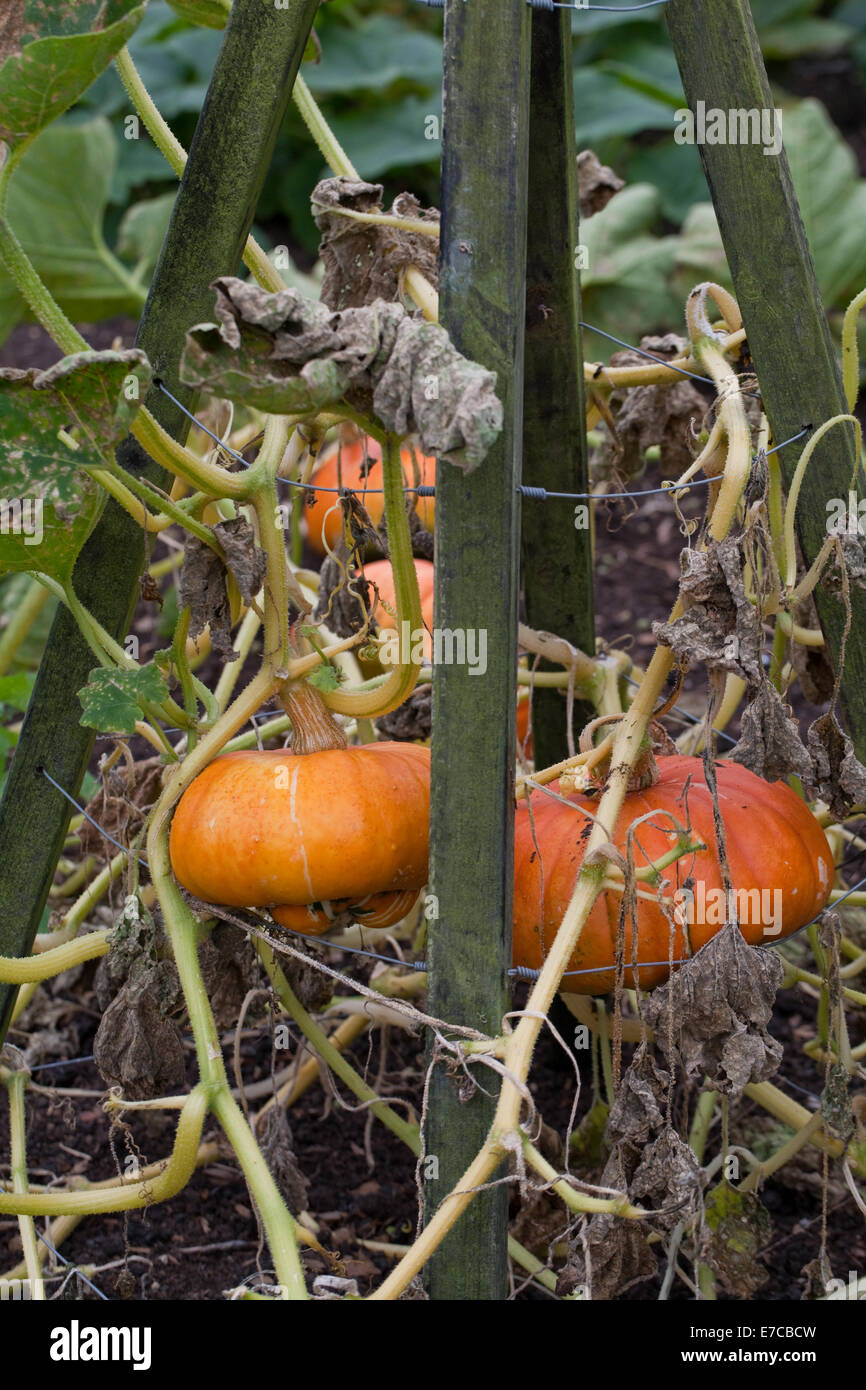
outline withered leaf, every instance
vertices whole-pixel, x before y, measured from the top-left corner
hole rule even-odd
[[[632,1060],[623,1077],[608,1118],[607,1135],[611,1144],[619,1144],[626,1140],[638,1147],[647,1143],[652,1133],[665,1125],[664,1107],[671,1082],[670,1074],[658,1067],[646,1044],[642,1042],[637,1049]]]
[[[643,1151],[640,1163],[634,1173],[629,1189],[631,1200],[654,1211],[654,1225],[670,1230],[697,1209],[701,1185],[701,1167],[693,1151],[670,1126],[665,1126],[661,1132]]]
[[[800,738],[799,727],[788,705],[766,676],[762,675],[758,686],[752,689],[741,717],[741,735],[737,745],[726,755],[769,782],[787,777],[792,772],[805,780],[809,779],[812,769],[811,759]]]
[[[741,537],[733,535],[703,551],[683,550],[681,556],[680,598],[684,614],[670,623],[653,623],[653,631],[658,641],[672,648],[678,659],[692,663],[703,662],[709,667],[730,671],[756,686],[764,675],[761,661],[762,633],[756,610],[745,595],[742,573]]]
[[[312,192],[311,201],[313,217],[322,235],[319,249],[325,271],[321,294],[322,302],[335,310],[366,305],[376,300],[395,301],[399,298],[400,272],[409,265],[416,265],[435,288],[438,283],[438,238],[395,227],[360,222],[334,210],[340,208],[363,213],[376,213],[382,210],[383,185],[342,177],[332,177],[321,181]],[[394,198],[391,216],[423,221],[438,227],[439,214],[437,209],[423,209],[411,194],[403,193]]]
[[[647,1240],[646,1227],[643,1222],[619,1217],[611,1213],[603,1212],[593,1216],[587,1224],[584,1232],[573,1239],[567,1274],[572,1287],[579,1284],[589,1285],[591,1300],[611,1300],[620,1296],[637,1282],[654,1274],[657,1267],[657,1260]],[[627,1178],[621,1146],[617,1145],[611,1154],[600,1181],[602,1186],[627,1191]]]
[[[587,149],[579,152],[577,156],[579,211],[581,219],[587,219],[604,208],[614,195],[625,186],[624,180],[615,174],[612,169],[601,164],[594,151]]]
[[[320,1012],[326,1008],[332,999],[335,981],[316,966],[321,958],[313,948],[307,947],[296,937],[293,942],[294,949],[306,958],[305,962],[294,955],[285,957],[281,962],[283,971],[293,991],[304,1008],[313,1013]]]
[[[432,736],[432,686],[428,684],[417,686],[408,698],[398,707],[375,721],[377,729],[389,740],[398,741],[426,740]]]
[[[830,711],[813,722],[808,731],[807,740],[811,763],[810,772],[805,779],[811,797],[819,797],[827,803],[832,813],[840,818],[848,815],[853,807],[866,804],[866,770],[856,757],[852,741],[841,728],[834,714]]]
[[[86,810],[104,831],[118,841],[128,845],[141,828],[146,814],[160,795],[165,766],[159,756],[134,763],[132,771],[126,763],[118,763],[105,774],[102,783],[87,804]],[[97,828],[86,819],[78,831],[82,852],[88,855],[114,854],[114,849]]]
[[[327,556],[320,569],[317,599],[312,614],[315,621],[324,623],[338,636],[344,638],[359,632],[363,627],[366,613],[371,610],[374,594],[371,586],[360,574],[354,573],[347,548],[341,540],[333,556]]]
[[[134,969],[102,1017],[93,1043],[94,1061],[107,1084],[120,1086],[125,1097],[132,1100],[147,1099],[174,1092],[183,1087],[185,1079],[184,1056],[179,1027],[166,1013],[166,1000],[176,996],[178,987],[176,969],[171,961],[159,961],[152,969]]]
[[[256,545],[254,528],[246,518],[239,516],[217,524],[212,528],[225,553],[227,566],[234,576],[244,602],[249,605],[260,591],[267,567],[265,552]]]
[[[284,1106],[275,1103],[268,1108],[258,1126],[259,1142],[268,1167],[291,1212],[298,1213],[306,1209],[310,1182],[300,1169],[294,1152],[292,1135]]]
[[[199,944],[198,952],[203,981],[219,1028],[228,1028],[236,1025],[242,1004],[248,992],[263,982],[263,972],[248,936],[239,927],[227,922],[217,922],[210,934]],[[263,1002],[256,1007],[257,1001],[253,1001],[247,1015],[251,1020],[264,1017],[265,1007]]]
[[[232,647],[230,602],[227,587],[227,572],[218,555],[196,536],[188,535],[185,540],[184,557],[178,588],[178,599],[181,607],[188,606],[191,614],[189,636],[194,640],[209,626],[212,647],[229,661],[237,660],[239,655]]]
[[[801,1271],[805,1281],[803,1296],[804,1301],[822,1300],[826,1298],[829,1285],[833,1277],[832,1270],[827,1257],[826,1251],[822,1248],[816,1258],[805,1265]]]
[[[863,587],[866,580],[866,538],[860,535],[851,535],[844,533],[838,537],[838,546],[832,553],[830,562],[822,578],[822,586],[832,593],[840,595],[845,591],[840,565],[840,552],[848,584],[854,584],[858,587]]]
[[[712,1087],[724,1095],[738,1096],[747,1084],[765,1080],[775,1073],[782,1058],[782,1047],[766,1030],[783,974],[783,965],[775,953],[748,946],[736,924],[728,923],[665,984],[642,1003],[642,1014],[655,1031],[655,1040],[671,1066],[679,1062],[688,1078],[707,1076]]]
[[[701,419],[707,407],[707,401],[689,381],[634,387],[613,395],[611,405],[615,412],[617,440],[606,438],[594,461],[602,477],[615,472],[625,478],[639,477],[645,467],[644,451],[651,446],[660,445],[664,476],[680,474],[693,460],[691,421]]]
[[[767,1281],[767,1271],[759,1261],[760,1252],[768,1243],[772,1230],[771,1219],[765,1207],[753,1193],[742,1193],[723,1182],[707,1194],[705,1201],[705,1224],[700,1258],[710,1266],[726,1291],[739,1298],[751,1298]]]
[[[843,1062],[837,1061],[831,1063],[828,1068],[825,1083],[821,1096],[821,1112],[829,1131],[845,1143],[851,1138],[856,1128],[849,1090],[851,1078]]]
[[[202,324],[188,332],[180,371],[183,382],[269,412],[289,414],[323,409],[342,400],[365,414],[373,413],[389,431],[405,436],[418,434],[423,450],[470,472],[479,465],[502,429],[502,406],[495,394],[495,374],[458,354],[441,326],[411,317],[401,305],[380,301],[336,313],[290,289],[271,294],[243,280],[225,277],[215,281],[217,326]]]

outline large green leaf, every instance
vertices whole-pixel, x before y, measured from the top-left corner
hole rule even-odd
[[[819,101],[810,98],[783,110],[781,130],[824,304],[829,308],[846,305],[852,296],[866,285],[866,239],[862,233],[866,222],[866,181],[859,178],[854,155]],[[730,284],[729,274],[724,266],[721,238],[710,207],[699,213],[695,207],[687,220],[688,248],[681,263],[694,267],[696,279],[721,277]]]
[[[0,27],[0,137],[14,147],[34,136],[77,101],[132,35],[145,12],[140,0],[20,0],[6,0],[7,10]]]
[[[130,423],[150,384],[150,369],[144,354],[137,350],[118,352],[86,352],[65,357],[45,371],[2,369],[0,375],[0,571],[39,571],[63,581],[69,578],[77,556],[99,514],[105,494],[84,469],[111,466],[114,447],[128,432]]]
[[[628,136],[644,130],[673,130],[673,120],[670,100],[660,101],[626,85],[614,74],[589,67],[579,67],[574,74],[575,121],[579,148],[589,147],[595,149],[599,142],[613,136]]]
[[[659,219],[659,195],[650,185],[634,185],[622,190],[599,212],[580,224],[581,242],[588,252],[588,267],[582,272],[583,319],[626,341],[637,342],[641,336],[657,329],[680,327],[684,313],[668,282],[675,265],[677,238],[653,236],[650,230]],[[606,360],[614,347],[590,333],[585,338],[585,356],[594,360]]]
[[[853,31],[844,25],[824,18],[803,18],[780,26],[762,31],[760,35],[761,46],[765,58],[769,60],[787,60],[806,53],[832,51],[843,48],[853,37]]]
[[[71,320],[89,322],[123,313],[138,316],[144,301],[145,293],[111,252],[103,239],[102,223],[117,154],[117,142],[106,119],[98,118],[84,124],[65,119],[42,132],[23,156],[10,181],[7,217],[46,285]],[[27,316],[27,308],[5,269],[0,265],[0,342],[20,318]]]
[[[855,156],[819,101],[809,98],[783,113],[783,137],[823,297],[827,305],[842,304],[866,284],[866,181],[859,178]]]
[[[389,170],[440,159],[441,145],[438,138],[427,139],[426,130],[441,130],[441,90],[423,98],[413,95],[386,106],[371,106],[348,115],[329,117],[329,124],[363,179],[377,178]],[[432,116],[437,126],[428,121]]]
[[[304,68],[304,76],[311,90],[318,95],[339,95],[363,89],[381,92],[397,81],[409,81],[437,91],[442,81],[442,43],[430,34],[411,28],[403,20],[387,15],[375,15],[356,27],[330,25],[322,34],[322,55],[319,63]]]
[[[118,229],[117,251],[119,255],[135,263],[136,278],[148,280],[156,264],[169,222],[176,197],[176,190],[150,199],[144,199],[127,209]]]

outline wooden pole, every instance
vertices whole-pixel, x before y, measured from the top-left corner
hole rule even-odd
[[[579,236],[577,158],[574,128],[571,17],[567,11],[551,12],[532,11],[529,191],[526,296],[526,358],[524,379],[523,482],[558,492],[588,493],[589,487],[585,417],[579,271],[577,267]],[[592,552],[588,502],[574,503],[561,499],[544,502],[527,498],[522,505],[523,586],[528,625],[551,631],[592,656],[595,649]],[[539,687],[532,694],[532,727],[536,767],[550,766],[568,756],[564,692]],[[593,714],[592,706],[576,701],[573,724],[578,732]],[[556,668],[542,661],[539,670]]]
[[[530,7],[493,0],[448,0],[445,16],[440,309],[442,321],[460,352],[497,372],[497,392],[504,405],[504,428],[493,450],[471,476],[441,463],[437,469],[435,627],[476,634],[486,642],[486,670],[474,675],[468,665],[440,663],[434,667],[430,890],[439,913],[429,930],[430,1012],[447,1020],[498,1033],[507,1003],[507,969],[511,962],[516,636],[519,528],[518,509],[522,423]],[[425,1267],[429,1297],[442,1300],[499,1300],[506,1296],[507,1188],[501,1185],[477,1198]],[[466,1077],[440,1063],[433,1071],[425,1129],[425,1207],[428,1218],[465,1169],[487,1135],[494,1109],[497,1078],[488,1068],[477,1074],[481,1087],[468,1099],[462,1094]]]
[[[837,360],[785,154],[765,153],[765,138],[749,142],[698,144],[774,439],[778,442],[797,434],[805,423],[816,427],[837,414],[848,413]],[[704,117],[713,111],[773,113],[772,96],[747,0],[672,0],[664,9],[687,100],[695,115],[702,101]],[[827,536],[828,498],[847,499],[856,461],[854,427],[840,426],[821,439],[807,470],[797,510],[797,533],[807,564],[813,561]],[[866,761],[866,589],[851,585],[852,630],[847,646],[839,699],[859,758]],[[845,621],[844,605],[821,585],[814,594],[830,657],[837,669]],[[789,486],[805,440],[779,452],[784,482]]]
[[[136,340],[173,394],[191,410],[195,398],[177,379],[177,367],[187,328],[212,317],[213,295],[208,286],[215,277],[236,272],[317,6],[317,0],[292,0],[281,10],[259,0],[235,0],[194,139]],[[91,755],[95,732],[82,726],[78,692],[86,683],[95,659],[65,609],[60,609],[53,623],[0,806],[0,955],[29,955],[73,809],[40,773],[42,766],[74,796],[78,791]],[[143,533],[131,517],[109,499],[103,517],[78,559],[74,579],[77,595],[115,638],[122,641],[134,610],[144,559]],[[117,451],[121,465],[163,486],[167,478],[130,437]],[[156,389],[146,403],[162,426],[182,441],[187,433],[187,418]],[[17,988],[0,986],[0,1045],[4,1039]]]

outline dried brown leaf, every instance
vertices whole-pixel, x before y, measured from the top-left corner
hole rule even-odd
[[[258,1125],[259,1142],[268,1167],[291,1212],[298,1213],[306,1209],[310,1183],[301,1170],[294,1151],[292,1135],[284,1106],[276,1103],[268,1108]]]
[[[782,779],[793,773],[808,781],[812,768],[810,757],[800,737],[798,724],[787,704],[765,675],[751,692],[741,717],[741,733],[739,741],[727,756],[744,766],[767,781]]]
[[[601,164],[598,158],[592,150],[587,149],[579,152],[577,156],[579,209],[581,219],[588,218],[604,208],[611,199],[625,186],[625,182],[610,168]]]
[[[254,528],[246,518],[240,516],[215,524],[213,530],[225,553],[227,566],[235,578],[244,603],[249,604],[255,599],[261,588],[267,567],[265,552],[256,545]]]
[[[185,1062],[179,1027],[167,1014],[179,990],[179,981],[174,963],[164,959],[152,967],[134,967],[127,980],[103,1015],[93,1043],[94,1060],[107,1085],[121,1087],[125,1097],[133,1100],[146,1099],[172,1093],[183,1087],[185,1079]]]
[[[321,409],[344,400],[362,413],[375,415],[388,430],[403,436],[418,434],[422,449],[469,472],[479,465],[502,430],[502,406],[495,394],[496,374],[458,354],[443,327],[410,316],[400,305],[377,300],[372,304],[336,312],[289,289],[272,294],[248,282],[226,276],[214,282],[216,326],[203,324],[188,332],[181,370],[182,380],[221,396],[274,413],[289,414]]]
[[[852,741],[839,725],[834,713],[830,711],[813,722],[808,731],[807,740],[811,763],[810,772],[805,779],[811,796],[819,797],[827,803],[833,815],[841,818],[847,816],[853,807],[866,804],[866,770],[856,757]]]
[[[416,687],[406,701],[396,709],[376,720],[376,728],[390,740],[399,741],[425,740],[431,737],[432,729],[432,685],[426,684]]]
[[[567,1268],[563,1273],[563,1286],[588,1285],[592,1300],[611,1300],[620,1296],[637,1282],[654,1274],[657,1268],[656,1258],[648,1242],[644,1223],[618,1217],[611,1213],[603,1212],[592,1217],[581,1234],[574,1238]],[[601,1178],[601,1186],[627,1191],[627,1168],[631,1161],[623,1155],[623,1146],[617,1145],[611,1154]]]
[[[338,176],[322,180],[313,191],[311,198],[313,217],[322,235],[319,249],[325,271],[321,294],[322,302],[335,310],[366,305],[376,300],[395,301],[399,296],[401,270],[410,265],[416,265],[435,288],[438,283],[438,238],[398,228],[360,222],[335,210],[341,208],[363,213],[382,212],[383,185]],[[438,227],[440,213],[435,209],[424,209],[411,194],[403,193],[394,198],[391,216],[423,221]]]
[[[227,587],[227,571],[217,554],[196,536],[186,536],[184,551],[184,559],[178,586],[178,600],[181,607],[188,606],[191,612],[189,635],[193,640],[209,627],[212,648],[230,661],[237,660],[239,654],[232,648],[230,604]]]
[[[692,664],[703,661],[710,669],[717,668],[732,672],[756,687],[763,677],[761,653],[763,643],[761,626],[753,606],[745,595],[742,574],[741,538],[733,535],[701,551],[685,549],[681,552],[680,598],[684,614],[673,622],[653,624],[653,631],[658,641],[670,647],[680,661]]]
[[[142,827],[147,812],[153,805],[161,793],[165,765],[159,756],[134,763],[131,771],[127,762],[118,763],[106,773],[100,786],[84,808],[105,832],[120,843],[128,845]],[[85,819],[78,832],[82,853],[90,855],[114,854],[114,849],[97,828]]]
[[[782,1046],[768,1034],[767,1025],[783,975],[783,965],[775,953],[748,946],[737,926],[729,922],[690,960],[671,979],[643,1002],[642,1012],[670,1066],[681,1065],[687,1078],[709,1077],[709,1084],[723,1095],[738,1096],[747,1084],[766,1080],[776,1072],[782,1057]]]
[[[645,1042],[641,1043],[623,1077],[608,1118],[607,1137],[612,1146],[627,1141],[638,1148],[647,1143],[651,1135],[665,1124],[665,1112],[668,1092],[671,1084],[670,1074],[658,1067]]]
[[[669,1230],[697,1210],[701,1188],[701,1167],[693,1151],[670,1126],[665,1126],[661,1132],[644,1150],[629,1187],[629,1194],[632,1201],[654,1211],[653,1224]]]

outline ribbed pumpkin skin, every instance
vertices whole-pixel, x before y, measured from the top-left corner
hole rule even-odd
[[[804,803],[785,782],[767,783],[737,763],[717,762],[717,782],[733,890],[780,889],[782,931],[767,935],[757,912],[740,924],[743,935],[752,945],[779,940],[804,926],[828,903],[834,864],[825,834]],[[537,792],[532,798],[533,835],[525,800],[518,804],[515,831],[514,964],[540,969],[570,900],[593,822],[582,813]],[[695,922],[674,925],[673,960],[692,954],[719,930],[722,919],[699,921],[699,880],[709,890],[722,888],[711,800],[700,757],[671,756],[658,758],[660,780],[652,788],[627,795],[616,826],[615,845],[625,853],[627,827],[648,811],[670,811],[683,826],[688,822],[683,792],[689,775],[688,807],[694,837],[703,841],[709,849],[684,856],[664,870],[669,896],[691,876],[695,879]],[[584,926],[567,970],[599,972],[564,977],[562,992],[601,994],[613,989],[617,932],[622,893],[607,892],[599,897]],[[638,962],[666,962],[670,953],[671,928],[660,908],[650,901],[638,899]],[[669,852],[676,835],[669,816],[660,815],[638,827],[634,837],[636,868]],[[640,988],[651,989],[669,976],[664,964],[638,971]],[[568,798],[577,807],[597,812],[598,799],[575,793]],[[626,924],[624,960],[632,958],[632,930]],[[626,987],[636,987],[632,970],[625,970]]]
[[[270,912],[276,922],[290,930],[309,935],[321,936],[333,928],[335,915],[348,911],[359,925],[375,929],[387,928],[402,920],[413,907],[419,895],[417,891],[405,890],[371,895],[357,900],[346,899],[328,900],[327,908],[321,904],[290,905],[274,906]]]
[[[241,751],[218,757],[193,781],[180,800],[171,826],[170,851],[173,871],[184,888],[205,901],[237,906],[298,905],[336,899],[354,901],[391,890],[420,889],[426,883],[428,858],[430,750],[410,743],[383,743],[295,756],[289,750]]]
[[[365,444],[361,441],[343,445],[339,450],[336,443],[325,450],[310,481],[312,486],[324,488],[349,488],[358,496],[376,526],[384,514],[383,481],[380,445],[368,436]],[[308,539],[312,548],[320,554],[326,554],[324,540],[333,549],[342,535],[342,516],[337,493],[316,493],[314,502],[305,509]],[[420,483],[425,486],[435,486],[435,459],[415,451]],[[421,496],[417,501],[418,516],[426,529],[433,531],[435,500],[433,496]],[[401,456],[406,486],[412,488],[416,481],[412,450],[403,448]],[[366,474],[362,471],[366,458],[375,460]]]

